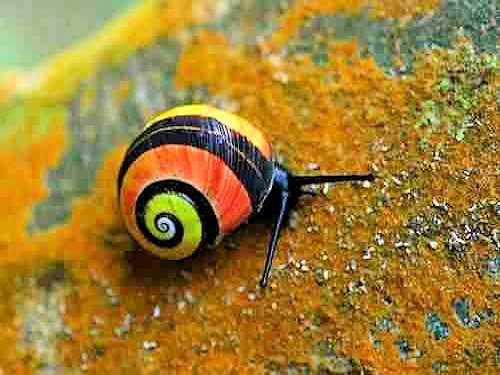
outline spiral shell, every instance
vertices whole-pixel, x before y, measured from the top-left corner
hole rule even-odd
[[[183,259],[205,245],[217,243],[224,235],[230,233],[247,220],[252,213],[258,212],[273,186],[275,167],[272,157],[271,145],[260,131],[241,117],[206,105],[189,105],[174,108],[161,114],[148,123],[142,133],[136,138],[127,151],[119,171],[118,184],[120,209],[127,229],[142,247],[161,257],[169,259]]]

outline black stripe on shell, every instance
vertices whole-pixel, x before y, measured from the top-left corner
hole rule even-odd
[[[168,144],[186,145],[205,150],[222,159],[241,181],[249,195],[254,210],[259,210],[272,185],[274,169],[273,162],[265,158],[259,150],[244,137],[213,118],[209,118],[197,116],[179,116],[162,120],[145,129],[130,146],[122,163],[118,177],[118,184],[119,192],[125,175],[130,165],[144,153],[152,149]]]

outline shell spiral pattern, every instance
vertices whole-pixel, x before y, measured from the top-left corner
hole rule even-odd
[[[118,174],[119,205],[127,229],[142,247],[163,258],[172,259],[181,259],[189,256],[202,246],[216,243],[225,235],[231,232],[247,220],[252,213],[258,212],[273,186],[275,167],[272,157],[271,146],[260,131],[241,117],[206,105],[188,105],[174,108],[161,114],[148,123],[142,133],[136,138],[127,151]]]

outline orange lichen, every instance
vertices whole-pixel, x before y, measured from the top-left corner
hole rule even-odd
[[[398,18],[404,20],[410,19],[419,16],[425,15],[434,11],[440,7],[440,0],[406,0],[392,1],[376,0],[374,1],[370,1],[368,6],[372,15],[378,18]]]
[[[282,18],[279,29],[274,33],[270,39],[275,46],[283,46],[290,38],[294,36],[299,29],[306,21],[314,16],[329,15],[341,12],[344,12],[348,14],[356,14],[364,8],[365,1],[361,0],[354,0],[314,1],[305,0],[303,1],[299,1],[288,10]]]
[[[0,197],[0,224],[2,228],[0,235],[0,265],[3,269],[0,273],[1,285],[0,295],[2,299],[0,306],[0,318],[2,322],[3,331],[0,337],[0,345],[11,350],[2,350],[0,354],[0,367],[4,372],[17,374],[30,373],[29,366],[23,365],[22,355],[14,349],[19,338],[19,332],[22,327],[15,310],[15,302],[12,292],[16,289],[14,276],[22,277],[22,272],[16,273],[16,269],[20,269],[19,265],[33,262],[40,257],[40,249],[35,246],[26,233],[26,226],[30,218],[33,205],[47,196],[47,188],[41,183],[43,174],[58,161],[64,146],[64,133],[61,124],[54,123],[50,128],[50,136],[39,138],[27,146],[4,148],[0,153],[0,181],[2,181],[2,193]],[[4,270],[12,270],[11,276]],[[41,258],[45,258],[46,254],[42,254]]]
[[[339,14],[350,15],[355,15],[364,10],[368,10],[372,17],[381,18],[396,18],[406,20],[428,13],[438,8],[440,3],[439,0],[413,0],[395,1],[373,0],[301,0],[295,2],[293,6],[283,15],[279,28],[274,32],[269,41],[269,48],[277,48],[281,47],[296,34],[299,29],[309,20],[314,17]]]
[[[35,203],[45,198],[47,194],[47,187],[40,183],[46,170],[56,164],[64,147],[64,133],[61,124],[54,123],[50,128],[50,135],[36,140],[32,144],[22,147],[5,149],[0,152],[0,179],[2,183],[2,203],[0,207],[0,224],[3,229],[0,235],[0,243],[7,248],[0,255],[0,263],[10,258],[19,256],[19,246],[27,240],[25,229],[31,215],[31,209]]]

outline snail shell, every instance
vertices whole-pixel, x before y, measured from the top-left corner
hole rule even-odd
[[[141,246],[159,257],[175,260],[186,258],[205,245],[215,244],[225,235],[232,232],[252,215],[260,210],[273,185],[275,168],[270,144],[259,130],[241,117],[206,105],[186,105],[169,110],[152,119],[129,147],[120,168],[118,178],[119,204],[126,228]]]

